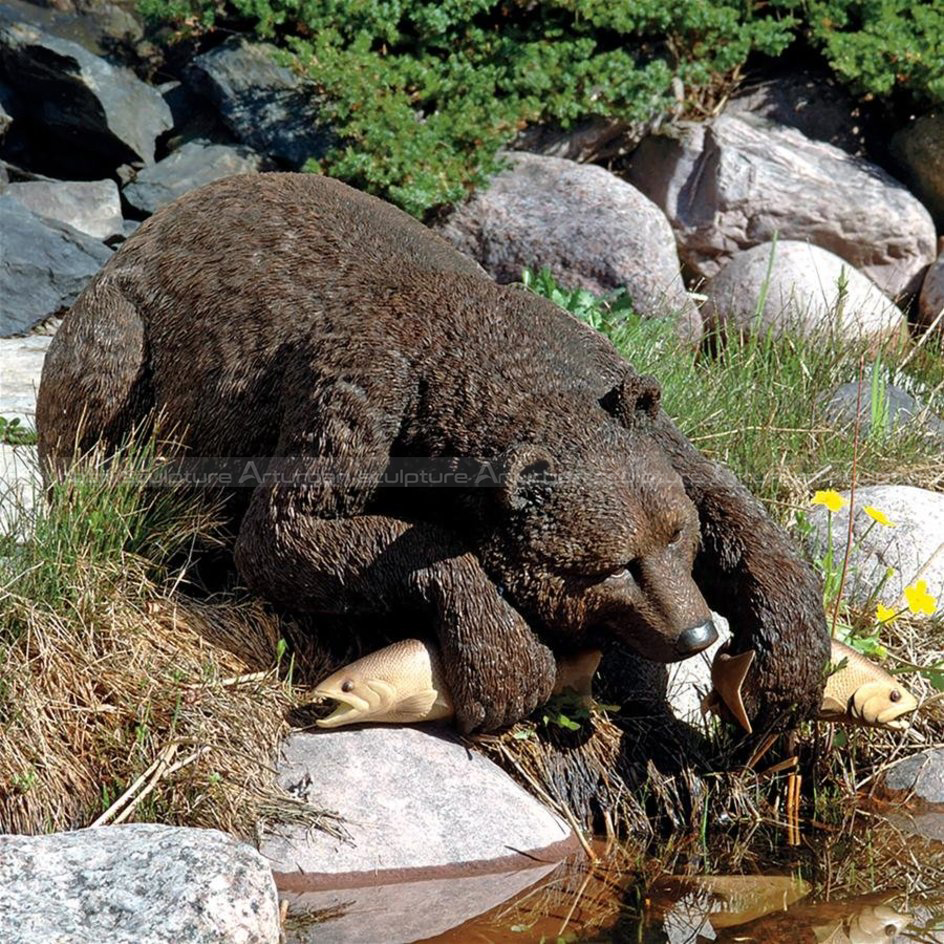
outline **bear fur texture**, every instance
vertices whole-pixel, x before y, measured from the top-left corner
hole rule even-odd
[[[296,173],[232,177],[190,193],[154,215],[124,244],[77,300],[49,348],[36,409],[41,462],[48,475],[98,439],[113,444],[157,412],[172,420],[190,457],[265,457],[278,476],[233,491],[234,558],[243,582],[274,603],[302,613],[425,619],[438,640],[462,730],[492,729],[523,717],[549,696],[554,673],[553,654],[617,639],[648,659],[666,662],[690,656],[714,641],[709,605],[730,618],[734,652],[756,651],[744,701],[757,726],[816,714],[829,647],[818,582],[784,534],[732,475],[696,451],[661,410],[657,383],[634,372],[607,340],[545,299],[489,280],[473,262],[397,209],[327,178]],[[405,468],[448,473],[455,484],[394,487],[390,473]]]

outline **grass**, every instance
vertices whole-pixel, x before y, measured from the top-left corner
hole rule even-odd
[[[194,550],[216,541],[213,514],[172,489],[147,487],[148,475],[156,461],[154,441],[132,446],[106,461],[100,453],[84,457],[65,481],[52,487],[49,506],[39,501],[30,521],[32,535],[24,538],[23,521],[0,541],[0,831],[29,833],[87,826],[97,822],[151,821],[215,827],[249,838],[268,817],[302,816],[327,828],[337,828],[331,817],[290,798],[275,786],[274,761],[294,695],[277,672],[284,637],[291,629],[257,602],[233,595],[223,600],[200,600],[183,592]]]

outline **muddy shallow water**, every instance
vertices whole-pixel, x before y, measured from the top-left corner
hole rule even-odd
[[[575,942],[675,944],[754,942],[765,944],[875,944],[944,942],[944,843],[915,836],[906,821],[892,822],[877,814],[858,811],[839,826],[822,827],[790,847],[778,829],[759,827],[708,847],[693,838],[644,851],[625,845],[594,845],[595,862],[583,855],[557,865],[493,876],[480,876],[288,896],[287,944],[406,944],[420,941],[438,944],[559,944]]]

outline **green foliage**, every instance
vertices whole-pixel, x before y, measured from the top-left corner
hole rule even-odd
[[[388,198],[416,215],[457,200],[496,167],[495,151],[531,122],[552,122],[565,126],[596,116],[623,121],[647,121],[676,104],[673,79],[694,94],[729,76],[755,50],[775,56],[789,44],[795,23],[783,8],[788,1],[683,0],[672,5],[659,0],[550,0],[537,4],[514,0],[226,0],[139,0],[140,9],[151,21],[172,23],[183,33],[228,29],[249,30],[291,52],[324,93],[326,118],[340,133],[340,145],[313,167]]]
[[[809,0],[804,4],[809,38],[823,52],[831,66],[841,78],[852,83],[858,90],[879,95],[886,95],[897,90],[908,93],[919,103],[944,102],[944,6],[936,2],[908,0]]]
[[[0,416],[0,444],[16,445],[29,444],[35,444],[37,440],[35,431],[23,426],[19,417],[9,418]]]

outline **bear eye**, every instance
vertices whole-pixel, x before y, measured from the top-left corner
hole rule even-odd
[[[669,542],[670,546],[677,545],[681,540],[684,534],[684,527],[678,527],[673,533]]]

